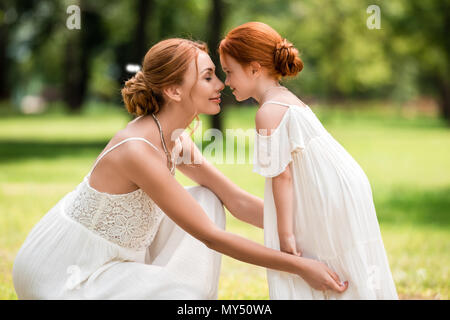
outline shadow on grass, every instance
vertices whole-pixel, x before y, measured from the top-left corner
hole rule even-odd
[[[402,188],[394,189],[395,191],[389,196],[376,202],[377,215],[380,222],[407,224],[411,224],[444,228],[450,228],[450,185],[444,188],[433,190],[423,190]]]
[[[45,141],[40,142],[23,140],[16,141],[0,140],[0,163],[11,162],[32,159],[53,159],[59,157],[65,157],[70,156],[75,158],[80,157],[96,155],[105,147],[108,141],[104,140],[92,141],[78,141],[57,142]]]
[[[375,203],[377,215],[380,222],[384,223],[425,225],[434,227],[445,228],[450,228],[450,185],[442,188],[431,190],[422,190],[417,187],[399,187],[393,190],[387,195],[382,195],[375,197]],[[56,142],[46,141],[40,142],[24,140],[14,141],[0,140],[0,163],[5,163],[33,159],[54,159],[60,157],[70,157],[77,158],[86,156],[95,158],[106,145],[108,141],[104,140],[90,141],[78,141]]]

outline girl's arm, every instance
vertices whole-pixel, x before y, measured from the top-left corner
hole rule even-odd
[[[293,222],[293,191],[291,171],[288,165],[284,172],[277,176],[272,178],[272,190],[276,209],[278,237],[279,237],[281,251],[297,255],[301,255],[301,252],[297,250],[294,233]]]
[[[231,214],[238,219],[263,229],[263,200],[255,196],[240,188],[209,162],[203,156],[198,148],[187,133],[182,133],[181,138],[183,148],[180,156],[183,161],[177,167],[182,173],[200,185],[204,186],[214,192]],[[194,165],[194,160],[199,163]]]
[[[340,281],[336,273],[332,271],[324,264],[314,260],[295,256],[271,249],[252,241],[218,228],[209,218],[198,203],[170,173],[166,165],[166,158],[149,147],[143,148],[142,143],[137,141],[132,141],[123,145],[122,154],[116,167],[116,171],[140,187],[158,206],[166,215],[185,231],[212,249],[241,261],[264,267],[300,275],[314,288],[321,290],[331,289],[340,292],[345,291],[348,285],[340,285]]]
[[[279,237],[281,251],[297,255],[301,255],[301,252],[297,251],[293,227],[293,189],[291,172],[289,166],[282,173],[275,177],[272,177],[272,190],[276,209],[278,237]],[[255,119],[256,130],[262,135],[270,135],[279,125],[287,109],[286,107],[268,103],[263,107],[258,109]]]

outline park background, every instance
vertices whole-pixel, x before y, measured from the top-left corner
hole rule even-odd
[[[31,229],[56,202],[80,182],[111,137],[131,120],[121,101],[120,89],[124,81],[133,75],[124,68],[129,63],[140,64],[147,50],[158,41],[172,36],[207,41],[219,78],[224,79],[216,51],[218,43],[228,30],[250,20],[268,23],[298,48],[305,67],[298,76],[282,82],[309,105],[325,127],[359,163],[369,178],[385,247],[400,299],[449,299],[450,233],[450,110],[449,43],[450,2],[439,0],[420,1],[416,0],[372,1],[358,0],[259,0],[249,1],[227,0],[151,0],[109,1],[3,0],[0,5],[0,299],[17,299],[11,277],[14,257]],[[218,299],[269,299],[265,269],[223,256]],[[236,103],[228,88],[223,91],[222,112],[214,117],[202,116],[202,131],[216,127],[224,132],[229,128],[252,129],[257,106],[252,100]],[[242,188],[263,198],[264,178],[252,172],[252,163],[242,164],[215,164],[221,171]],[[263,231],[239,221],[227,211],[227,230],[263,243]],[[67,9],[73,4],[80,8],[80,29],[69,29],[67,22],[74,12]],[[253,138],[244,142],[248,158],[253,149]],[[178,172],[177,178],[185,186],[194,184]],[[194,141],[203,148],[209,143],[200,137]],[[373,5],[379,9],[379,26],[373,28],[377,12]]]

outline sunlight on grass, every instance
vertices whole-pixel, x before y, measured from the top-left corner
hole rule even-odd
[[[437,119],[419,116],[409,119],[404,119],[396,108],[369,108],[365,110],[350,110],[330,109],[320,106],[311,106],[328,131],[336,138],[361,166],[370,180],[383,239],[398,292],[401,298],[448,299],[450,286],[449,271],[450,234],[449,230],[450,214],[450,130],[442,127]],[[15,255],[31,229],[54,204],[66,193],[72,191],[89,171],[99,153],[115,132],[123,128],[130,119],[120,108],[110,112],[93,109],[85,114],[70,117],[60,114],[33,116],[8,116],[0,119],[0,299],[16,299],[11,277],[12,266]],[[268,292],[265,269],[223,256],[219,290],[219,299],[268,299]],[[252,172],[252,163],[234,165],[215,164],[221,171],[239,186],[253,194],[263,198],[264,178]],[[255,107],[225,108],[225,128],[241,128],[245,130],[253,128]],[[227,230],[263,244],[263,230],[254,227],[237,220],[227,211]],[[178,171],[176,178],[185,186],[194,184]],[[253,143],[252,138],[247,143],[247,155],[252,151]],[[208,128],[203,115],[203,132]]]

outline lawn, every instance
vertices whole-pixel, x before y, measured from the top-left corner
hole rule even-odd
[[[450,233],[450,132],[435,115],[419,112],[408,113],[393,104],[377,102],[365,104],[359,108],[343,108],[339,106],[311,105],[312,109],[327,129],[349,152],[361,166],[369,177],[384,243],[400,299],[449,299]],[[30,115],[0,114],[0,299],[17,299],[12,283],[11,274],[14,257],[31,228],[62,196],[73,189],[90,169],[95,159],[113,134],[125,126],[130,119],[122,109],[92,104],[82,114],[69,117],[57,111],[41,115]],[[251,265],[223,256],[223,261],[219,289],[219,299],[268,299],[265,269]],[[251,163],[241,164],[216,164],[219,169],[245,190],[262,197],[264,179],[253,172]],[[224,110],[225,128],[252,128],[255,107],[233,107]],[[227,230],[240,234],[263,244],[263,231],[242,223],[227,213]],[[178,173],[177,177],[183,185],[192,185],[191,181]],[[248,150],[253,149],[253,139],[246,142]],[[208,127],[203,120],[202,131]]]

